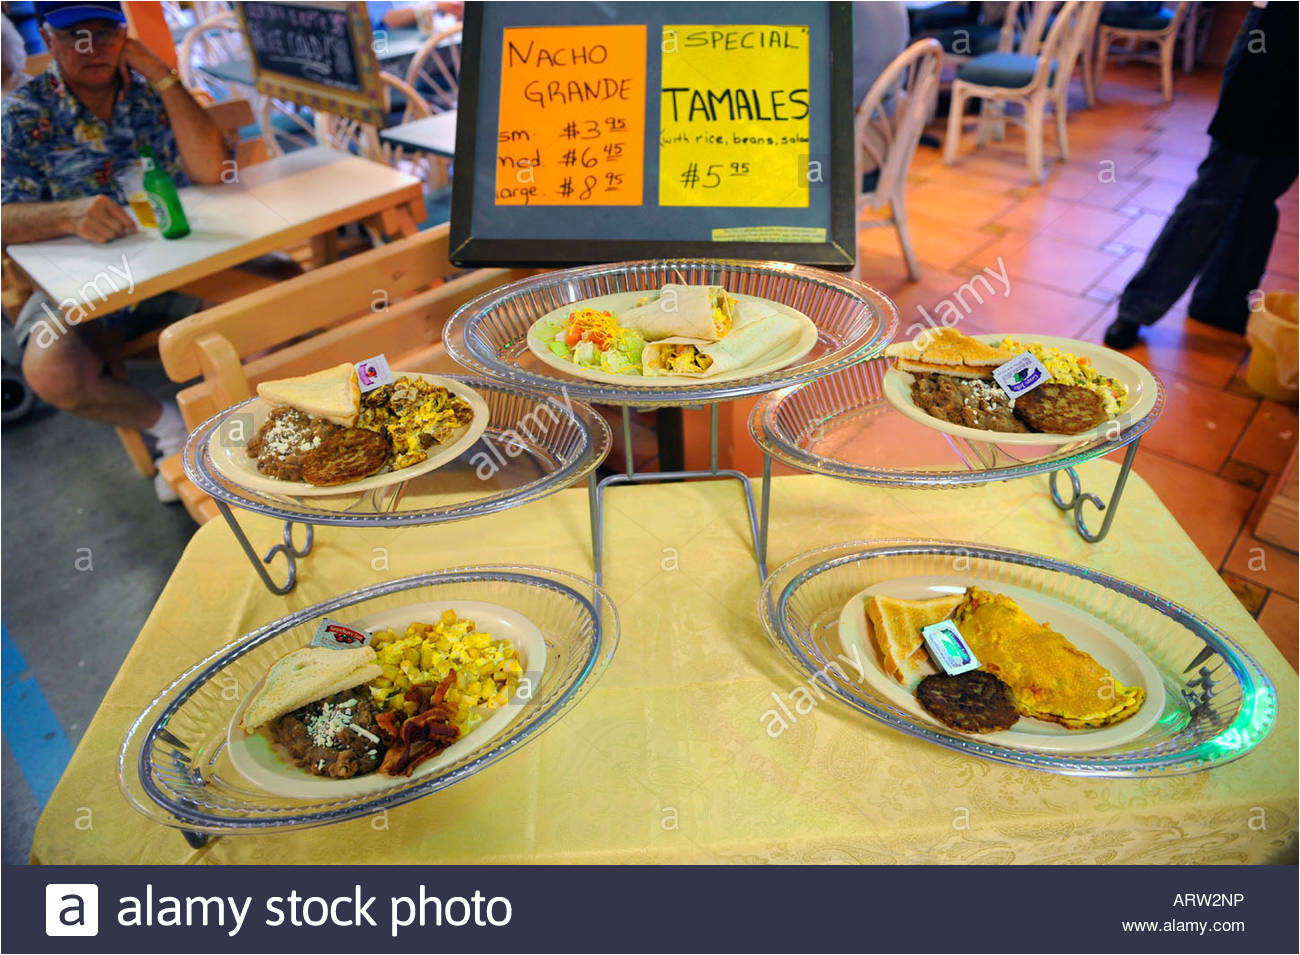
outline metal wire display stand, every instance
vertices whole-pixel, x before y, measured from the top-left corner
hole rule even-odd
[[[732,469],[719,469],[718,464],[718,403],[710,403],[710,467],[706,470],[684,470],[635,472],[631,442],[631,407],[623,406],[622,413],[626,471],[598,480],[594,472],[587,478],[590,503],[594,580],[600,586],[603,578],[603,492],[608,487],[621,484],[635,484],[688,479],[733,479],[740,483],[745,501],[760,583],[767,577],[765,558],[760,548],[760,531],[752,482],[745,473]]]
[[[284,595],[292,591],[298,581],[298,561],[312,552],[315,525],[354,527],[394,527],[444,523],[482,516],[546,497],[588,477],[608,455],[613,437],[605,421],[591,406],[570,400],[559,401],[550,396],[488,379],[448,375],[476,390],[489,406],[489,424],[482,438],[457,460],[465,461],[481,446],[505,445],[518,484],[494,489],[481,480],[476,485],[461,475],[466,485],[484,493],[466,502],[440,504],[421,500],[417,492],[408,507],[404,499],[412,485],[445,479],[453,464],[410,481],[373,489],[353,497],[301,498],[283,497],[246,488],[222,476],[212,463],[210,442],[222,424],[257,398],[234,406],[208,420],[191,434],[182,457],[186,475],[199,489],[211,496],[262,582],[273,594]],[[283,521],[282,542],[274,545],[261,557],[234,515],[235,508]],[[285,562],[284,583],[277,582],[267,568],[281,554]],[[302,545],[295,543],[295,524],[306,528]]]
[[[540,391],[622,408],[625,471],[599,479],[593,472],[588,478],[594,581],[603,582],[604,491],[613,485],[696,479],[735,479],[741,486],[761,580],[766,574],[752,480],[740,471],[718,467],[718,405],[723,402],[802,384],[877,354],[889,342],[898,319],[897,308],[883,292],[838,274],[786,263],[701,259],[639,261],[559,270],[515,282],[487,294],[457,310],[444,328],[443,341],[450,356],[474,372]],[[817,327],[818,341],[811,351],[783,368],[758,376],[713,382],[707,379],[681,384],[623,384],[613,380],[579,378],[554,368],[534,355],[528,344],[529,330],[539,318],[578,302],[622,292],[654,292],[671,283],[721,286],[734,295],[750,295],[786,305],[807,316]],[[640,409],[708,407],[710,416],[710,461],[708,469],[635,472],[631,447],[631,410]]]
[[[882,380],[888,361],[865,362],[807,384],[769,395],[754,407],[749,418],[750,435],[763,452],[762,500],[758,531],[759,565],[766,565],[769,536],[772,464],[773,458],[800,470],[876,486],[945,488],[969,486],[1048,474],[1051,500],[1056,507],[1073,515],[1073,526],[1081,538],[1090,543],[1100,542],[1109,534],[1143,434],[1154,424],[1164,407],[1164,390],[1157,378],[1154,406],[1141,419],[1127,423],[1115,434],[1077,445],[1068,445],[1055,454],[1022,462],[1009,447],[942,434],[961,466],[948,471],[895,469],[857,463],[817,452],[816,445],[839,427],[855,428],[864,414],[899,414],[883,396]],[[1083,489],[1077,466],[1124,448],[1125,454],[1108,500]],[[1086,503],[1104,515],[1098,530],[1089,528]],[[1070,483],[1070,497],[1062,497],[1056,480],[1064,472]]]

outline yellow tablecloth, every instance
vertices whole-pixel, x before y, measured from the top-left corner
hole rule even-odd
[[[114,763],[129,722],[173,677],[209,651],[288,612],[368,583],[463,564],[513,562],[546,565],[590,576],[586,491],[579,488],[511,512],[440,527],[363,530],[321,528],[297,589],[287,598],[272,597],[255,577],[224,522],[214,521],[197,532],[94,719],[38,824],[32,856],[45,863],[316,863],[329,857],[378,862],[1008,862],[1235,863],[1296,860],[1297,677],[1141,478],[1131,479],[1110,537],[1099,546],[1083,543],[1048,499],[1044,477],[951,492],[870,489],[815,476],[776,478],[772,516],[771,566],[814,547],[855,538],[929,536],[1000,544],[1086,563],[1166,595],[1221,626],[1261,662],[1280,692],[1280,717],[1270,737],[1243,759],[1212,771],[1174,778],[1105,780],[1056,776],[998,765],[922,743],[828,701],[772,740],[760,715],[800,680],[769,645],[756,616],[758,585],[738,490],[733,481],[613,488],[607,496],[606,581],[623,625],[617,656],[597,688],[540,739],[463,783],[380,816],[297,833],[220,837],[196,852],[176,833],[132,811],[117,788]],[[1108,494],[1116,465],[1097,461],[1083,468],[1084,484]],[[279,525],[240,514],[259,547],[279,540]]]

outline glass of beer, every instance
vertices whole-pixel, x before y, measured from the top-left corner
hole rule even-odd
[[[142,227],[156,229],[158,224],[144,188],[143,179],[144,174],[142,165],[138,160],[127,164],[115,175],[114,180],[134,217]]]

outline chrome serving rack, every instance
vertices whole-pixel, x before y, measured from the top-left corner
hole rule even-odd
[[[801,675],[867,717],[920,739],[977,757],[1051,773],[1093,776],[1162,776],[1202,771],[1241,757],[1263,740],[1277,719],[1278,694],[1259,664],[1222,631],[1163,596],[1090,568],[1025,552],[965,542],[908,539],[846,542],[804,553],[774,570],[760,592],[758,612],[770,641]],[[837,622],[845,603],[854,595],[885,581],[953,574],[956,560],[961,560],[961,578],[986,581],[988,586],[1021,587],[1069,605],[1125,633],[1153,664],[1161,677],[1161,714],[1149,729],[1132,742],[1095,752],[1059,753],[1002,745],[951,730],[911,713],[834,662],[840,649]]]
[[[240,413],[254,399],[238,404],[209,419],[192,433],[183,452],[184,472],[198,488],[211,496],[265,586],[273,593],[284,596],[296,586],[299,561],[312,551],[315,524],[349,527],[394,527],[434,524],[476,518],[541,499],[588,477],[608,455],[613,440],[610,429],[599,413],[585,403],[487,379],[457,375],[447,375],[477,391],[489,408],[489,423],[482,437],[455,461],[413,479],[360,493],[297,498],[249,489],[222,476],[213,464],[209,444],[228,417]],[[261,557],[234,515],[235,508],[283,521],[283,539]],[[283,555],[286,570],[282,583],[272,578],[267,566]],[[301,547],[295,541],[295,524],[305,528]]]
[[[749,417],[749,432],[763,453],[763,500],[759,525],[761,561],[766,562],[773,459],[797,469],[862,484],[895,487],[949,488],[970,486],[1048,474],[1052,503],[1070,514],[1077,533],[1090,544],[1101,541],[1109,533],[1143,433],[1155,423],[1164,406],[1165,392],[1157,378],[1155,405],[1137,421],[1118,418],[1115,433],[1054,448],[1035,457],[1024,447],[971,440],[930,429],[903,416],[884,397],[884,376],[890,365],[889,359],[870,359],[806,383],[772,392],[755,405]],[[1084,490],[1076,468],[1082,464],[1124,448],[1126,452],[1108,501]],[[928,443],[931,460],[924,465],[898,466],[870,460],[874,450],[896,459],[904,442],[912,452]],[[1093,531],[1083,505],[1090,505],[1103,514],[1102,524]],[[1064,472],[1072,489],[1068,499],[1059,493],[1056,480]],[[880,428],[879,436],[870,434],[873,428]]]
[[[766,576],[765,556],[751,479],[741,471],[718,468],[718,404],[804,384],[878,354],[889,342],[899,319],[895,304],[880,291],[839,274],[786,263],[701,259],[639,261],[553,271],[501,287],[460,308],[447,323],[442,339],[450,355],[471,370],[515,386],[621,408],[625,455],[624,471],[599,479],[593,472],[588,478],[595,582],[603,580],[603,493],[609,486],[689,479],[731,479],[741,484],[760,580]],[[527,331],[539,317],[569,304],[609,294],[633,291],[654,291],[669,283],[722,285],[733,294],[751,295],[784,304],[806,315],[818,326],[818,344],[803,358],[767,375],[714,383],[703,378],[698,385],[670,386],[661,384],[623,385],[589,380],[560,371],[533,356],[527,345]],[[631,453],[631,409],[706,408],[710,415],[710,464],[709,469],[636,472]]]

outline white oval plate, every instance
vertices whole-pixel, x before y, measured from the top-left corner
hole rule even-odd
[[[850,659],[862,662],[863,682],[902,709],[948,731],[957,732],[939,722],[921,706],[918,700],[884,670],[868,629],[864,601],[877,593],[911,601],[963,593],[967,586],[977,586],[1013,598],[1035,621],[1045,622],[1108,669],[1115,679],[1126,686],[1141,686],[1146,694],[1138,713],[1119,723],[1096,729],[1071,730],[1053,722],[1024,717],[1008,730],[984,734],[963,734],[992,744],[1051,753],[1080,753],[1117,747],[1140,737],[1159,721],[1165,702],[1164,687],[1156,667],[1137,646],[1112,627],[1061,601],[1019,587],[956,576],[918,576],[879,583],[852,596],[841,611],[838,626],[839,639]],[[855,676],[853,665],[844,671]]]
[[[633,307],[638,299],[647,295],[644,290],[606,295],[569,304],[547,313],[530,326],[527,339],[529,350],[548,366],[579,378],[622,385],[661,386],[700,386],[715,382],[726,382],[761,376],[787,366],[802,358],[816,345],[818,338],[817,326],[804,314],[788,306],[766,299],[740,294],[732,295],[739,301],[751,301],[798,320],[801,326],[801,333],[788,347],[769,354],[757,364],[715,376],[695,377],[676,375],[651,376],[618,374],[583,367],[553,354],[545,345],[539,333],[542,326],[551,321],[563,321],[573,309],[582,308],[612,311],[617,315]]]
[[[1053,336],[1014,334],[974,335],[975,339],[995,346],[1007,336],[1026,343],[1053,346],[1082,358],[1087,357],[1101,374],[1115,378],[1129,387],[1128,403],[1115,417],[1091,430],[1071,435],[1032,432],[1028,433],[995,432],[951,423],[934,417],[914,404],[911,397],[912,374],[893,367],[886,372],[883,382],[884,396],[897,410],[926,427],[966,439],[1001,445],[1052,446],[1091,442],[1109,436],[1114,437],[1113,421],[1121,420],[1122,428],[1143,419],[1155,406],[1158,388],[1154,376],[1142,365],[1126,355],[1097,344]]]
[[[208,444],[208,451],[217,472],[226,479],[246,489],[280,495],[304,497],[352,494],[403,482],[434,470],[456,459],[479,439],[489,423],[489,408],[479,394],[461,382],[431,374],[394,371],[394,377],[417,378],[444,388],[467,401],[473,410],[474,418],[461,435],[450,444],[442,446],[423,461],[399,470],[386,470],[366,478],[343,485],[321,487],[302,482],[285,481],[262,474],[246,450],[246,445],[270,414],[273,406],[258,398],[233,414],[251,414],[252,422],[242,440],[225,442],[231,419],[224,420],[214,429]]]
[[[296,766],[278,752],[273,743],[261,733],[245,734],[239,724],[246,706],[261,686],[261,680],[238,705],[228,727],[227,751],[234,768],[255,786],[284,797],[324,800],[343,799],[368,795],[432,774],[482,748],[509,726],[529,700],[517,695],[436,757],[417,766],[410,777],[392,777],[376,772],[344,780],[318,776]],[[495,639],[509,639],[518,651],[525,675],[537,686],[546,664],[546,645],[540,629],[520,613],[496,604],[467,600],[426,602],[378,612],[348,623],[353,626],[373,632],[391,627],[400,636],[412,622],[435,623],[446,609],[454,610],[460,617],[472,619],[480,631],[489,633]]]

